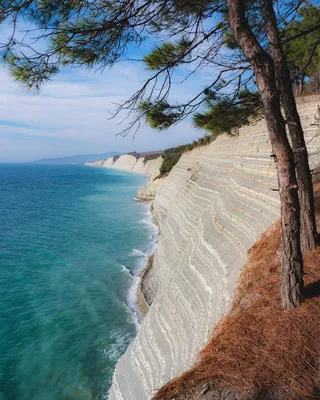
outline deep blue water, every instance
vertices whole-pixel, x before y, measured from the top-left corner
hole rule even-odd
[[[106,399],[116,361],[136,334],[136,318],[133,313],[135,296],[132,287],[138,281],[129,272],[135,274],[144,262],[145,258],[155,240],[155,232],[150,223],[147,206],[134,200],[138,188],[146,181],[145,177],[106,169],[76,166],[30,165],[0,165],[0,400],[77,400]]]

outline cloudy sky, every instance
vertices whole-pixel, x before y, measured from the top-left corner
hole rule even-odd
[[[135,139],[130,135],[125,138],[115,136],[126,126],[118,124],[120,120],[107,120],[110,116],[108,110],[115,109],[114,102],[119,102],[127,98],[137,90],[146,78],[147,73],[140,63],[121,62],[112,69],[106,70],[102,73],[77,68],[65,70],[55,77],[53,81],[45,85],[39,94],[29,92],[23,87],[12,79],[5,67],[0,67],[0,162],[22,162],[42,158],[114,151],[122,152],[133,151],[158,150],[190,142],[204,134],[194,129],[190,121],[185,121],[169,130],[160,132],[153,130],[147,126],[138,132]],[[196,78],[184,85],[179,84],[180,78],[178,74],[174,88],[174,95],[173,100],[187,99],[207,83],[201,76],[201,82]]]

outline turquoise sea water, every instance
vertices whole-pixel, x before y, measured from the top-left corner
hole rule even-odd
[[[156,240],[156,232],[150,221],[147,205],[134,200],[138,188],[147,181],[145,177],[101,168],[92,168],[81,166],[28,165],[0,165],[0,400],[73,400],[106,399],[116,361],[124,351],[136,333],[137,319],[135,311],[135,287],[138,279],[133,276],[142,265]]]

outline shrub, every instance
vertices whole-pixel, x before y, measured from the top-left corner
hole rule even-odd
[[[149,154],[144,157],[144,164],[145,166],[147,162],[158,158],[159,157],[163,155],[160,153],[152,153],[154,154]]]
[[[175,148],[170,148],[165,150],[163,156],[163,161],[162,165],[160,169],[160,174],[163,175],[168,174],[177,163],[184,152],[190,151],[197,147],[208,145],[210,143],[216,138],[212,135],[207,135],[203,137],[196,140],[189,144],[179,146]]]

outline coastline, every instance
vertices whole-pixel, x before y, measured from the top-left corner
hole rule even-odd
[[[159,227],[154,218],[152,212],[152,202],[148,207],[148,224],[153,225],[154,233],[156,230],[156,238],[153,243],[151,254],[147,254],[147,258],[139,274],[139,281],[136,290],[136,295],[138,311],[139,314],[142,315],[142,319],[146,316],[153,301],[156,292],[152,286],[151,278],[149,279],[152,269],[154,256],[156,248],[157,248],[160,231]],[[151,200],[140,199],[137,193],[137,200],[143,203],[149,203]],[[149,180],[149,184],[142,186],[146,187],[153,182]]]
[[[151,203],[148,208],[150,215],[150,223],[154,226],[157,231],[157,238],[154,244],[152,254],[148,256],[145,264],[139,275],[139,280],[137,288],[137,299],[138,311],[145,317],[148,312],[151,305],[157,292],[157,288],[151,276],[154,258],[156,249],[158,244],[158,240],[160,235],[160,227],[155,218],[152,212],[152,201],[155,199],[149,200],[144,199],[146,198],[141,198],[137,197],[137,200],[143,203]],[[143,186],[144,189],[153,183],[150,180],[149,184]]]
[[[134,249],[132,250],[138,252],[139,257],[133,270],[128,272],[132,278],[132,282],[126,294],[126,304],[132,315],[132,318],[136,327],[137,333],[141,326],[141,324],[149,309],[150,302],[148,296],[143,289],[144,285],[143,283],[147,273],[151,268],[155,251],[158,244],[159,232],[159,228],[154,219],[150,205],[148,202],[139,198],[138,194],[132,199],[140,203],[141,207],[145,210],[144,217],[137,224],[146,225],[143,229],[149,233],[149,239],[145,242],[146,246],[142,251]],[[137,194],[141,187],[147,187],[152,182],[149,177],[148,182],[138,188]],[[125,172],[130,172],[136,175],[147,175],[129,171],[122,171]],[[126,270],[128,269],[124,266],[123,266]]]
[[[144,290],[144,285],[145,279],[149,270],[152,268],[153,258],[154,258],[154,254],[150,256],[149,255],[147,262],[146,266],[145,266],[140,275],[139,283],[137,289],[137,302],[139,310],[144,316],[148,313],[150,305],[152,304],[148,300],[147,294]]]
[[[7,373],[5,365],[11,365],[13,369],[8,372],[8,379],[1,389],[7,399],[12,391],[12,382],[26,388],[25,394],[30,400],[35,392],[42,398],[51,393],[54,398],[70,397],[83,398],[104,398],[111,387],[115,365],[139,331],[140,324],[135,324],[137,307],[136,294],[141,271],[153,249],[157,239],[149,210],[150,204],[144,204],[133,200],[138,189],[148,181],[148,177],[115,171],[91,170],[81,165],[57,165],[18,164],[2,166],[0,180],[7,185],[1,200],[1,215],[6,216],[3,227],[3,243],[8,250],[0,255],[3,267],[2,282],[7,288],[3,312],[4,329],[0,345],[4,362],[0,373]],[[21,357],[13,358],[12,348],[8,343],[18,348]],[[21,185],[21,178],[31,179],[35,186]],[[49,379],[48,385],[41,385],[48,375],[56,377],[59,381]],[[25,307],[15,307],[26,296],[28,300]],[[26,230],[22,230],[19,221],[25,221]],[[130,299],[135,303],[128,302],[129,290],[133,286]],[[78,318],[73,318],[75,309]],[[30,239],[33,244],[30,252]],[[39,186],[42,192],[39,198]],[[31,210],[26,215],[25,209]],[[15,191],[17,186],[22,190]]]
[[[118,170],[148,177],[148,181],[138,189],[135,199],[136,200],[147,205],[147,203],[151,203],[147,208],[149,214],[145,221],[140,222],[152,225],[154,230],[151,237],[154,239],[155,229],[156,231],[156,240],[153,240],[151,251],[146,253],[147,258],[142,267],[137,266],[137,275],[133,276],[139,280],[133,283],[128,292],[128,297],[135,296],[136,310],[132,309],[137,328],[138,328],[144,317],[145,317],[154,298],[156,291],[151,279],[149,279],[152,268],[153,260],[156,247],[157,247],[159,234],[160,232],[159,227],[152,214],[152,202],[154,199],[157,191],[164,178],[157,179],[153,179],[155,175],[158,176],[158,172],[148,173],[140,171],[136,171],[121,169]],[[100,168],[103,167],[107,169],[118,169],[114,167],[105,167],[101,161],[100,163],[86,164],[86,165]]]
[[[271,190],[276,184],[274,164],[270,160],[270,147],[264,122],[240,128],[239,136],[233,137],[222,135],[209,145],[184,153],[165,180],[152,205],[152,213],[160,225],[160,234],[150,275],[159,286],[152,305],[143,322],[136,338],[117,364],[109,396],[110,400],[129,399],[149,400],[166,383],[193,367],[212,335],[213,330],[227,311],[237,286],[238,278],[247,259],[247,252],[267,228],[279,218],[278,193]],[[313,121],[320,97],[316,101],[308,102],[299,107],[311,158],[312,169],[318,162],[319,141],[315,140],[318,127]],[[238,350],[235,346],[229,359],[234,360]],[[212,395],[202,386],[202,394],[206,397]],[[189,394],[181,394],[181,398],[190,398]],[[208,372],[208,366],[204,365],[202,372]]]

